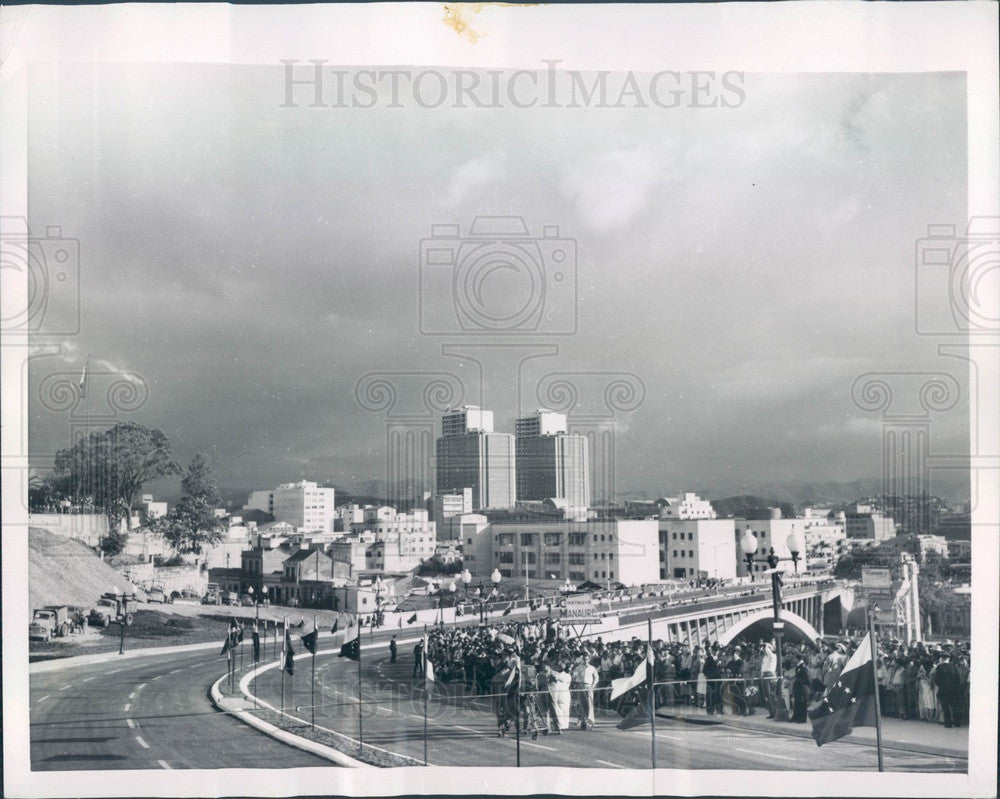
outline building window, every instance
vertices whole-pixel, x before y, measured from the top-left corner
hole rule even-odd
[[[532,546],[534,543],[534,534],[530,533],[522,533],[520,537],[520,542],[522,546]]]
[[[585,553],[569,553],[569,561],[570,565],[585,565]]]
[[[570,546],[584,546],[586,543],[586,533],[569,533],[568,542]]]
[[[498,562],[506,564],[513,564],[513,552],[498,552]]]
[[[677,540],[677,534],[678,533],[674,532],[672,534],[672,540]]]
[[[675,548],[675,550],[673,550],[672,554],[674,558],[678,557],[678,552]]]
[[[598,553],[593,553],[593,559],[596,560],[599,558]]]
[[[545,553],[545,563],[548,565],[561,565],[561,557],[560,553],[556,552],[557,553]]]
[[[688,556],[692,558],[694,557],[694,553],[693,550],[689,550],[688,552]]]
[[[544,546],[560,546],[561,542],[561,533],[544,533]]]
[[[512,545],[513,541],[513,534],[505,533],[507,534],[502,533],[497,535],[497,542],[499,546],[508,546]]]

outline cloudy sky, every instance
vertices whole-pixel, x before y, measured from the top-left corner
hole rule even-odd
[[[54,224],[81,241],[81,331],[38,353],[31,368],[31,397],[50,372],[79,370],[90,352],[92,369],[138,376],[148,385],[148,401],[128,417],[165,431],[182,463],[199,450],[211,454],[221,487],[238,491],[305,477],[356,489],[384,476],[386,416],[359,405],[355,384],[369,372],[455,373],[464,383],[463,399],[491,405],[505,430],[519,408],[539,405],[530,382],[551,372],[634,373],[646,390],[638,408],[618,415],[618,488],[657,496],[681,490],[721,491],[799,481],[852,480],[880,475],[880,418],[857,408],[850,397],[854,378],[869,371],[948,371],[966,386],[962,362],[937,355],[937,340],[914,335],[914,244],[930,223],[961,224],[966,217],[965,83],[960,74],[746,76],[746,101],[738,108],[621,109],[281,108],[285,85],[280,68],[199,66],[64,67],[36,77],[29,92],[29,220],[34,232]],[[527,349],[500,347],[492,337],[423,335],[420,317],[420,242],[441,222],[467,227],[477,214],[521,214],[535,236],[548,224],[577,243],[576,333],[502,339],[558,349],[518,370]],[[67,439],[70,420],[34,401],[30,423],[32,453],[40,463]],[[933,418],[933,449],[952,456],[968,447],[964,403]],[[486,367],[482,386],[469,362],[441,352],[475,343]],[[590,377],[579,377],[580,414],[600,388]],[[511,277],[497,273],[494,293]]]

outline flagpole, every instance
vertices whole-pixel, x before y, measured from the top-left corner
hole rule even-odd
[[[358,621],[358,697],[359,715],[358,719],[359,725],[359,753],[363,755],[363,713],[362,690],[361,648],[362,622],[359,612]]]
[[[648,643],[647,658],[649,706],[651,737],[651,749],[652,767],[654,770],[657,766],[656,743],[655,708],[654,669],[654,664],[651,659],[652,653],[652,617],[647,618],[648,630]]]
[[[424,766],[428,766],[428,675],[427,666],[428,660],[427,643],[427,626],[425,622],[422,653],[424,684],[423,711],[423,752]]]
[[[516,751],[516,765],[520,768],[521,752],[520,729],[520,681],[521,677],[520,668],[520,660],[522,636],[522,628],[521,623],[518,623],[516,629],[516,639],[515,643],[517,662],[517,688],[515,698],[516,704],[515,727]],[[530,602],[529,604],[529,614],[530,612]],[[504,699],[509,699],[509,695]]]
[[[281,684],[281,714],[284,715],[285,687],[285,680],[284,676],[285,670],[285,653],[287,638],[287,615],[283,619],[283,624],[282,629],[283,633],[282,644],[282,658],[279,664]]]
[[[871,652],[871,663],[874,685],[874,692],[876,715],[876,738],[878,765],[878,771],[883,773],[884,769],[882,742],[881,715],[877,664],[877,652],[876,637],[872,613],[866,602],[865,608]]]
[[[312,728],[315,729],[315,673],[316,651],[318,647],[318,629],[316,621],[316,615],[314,612],[314,632],[316,636],[314,643],[311,661],[311,706],[312,708],[311,723]]]

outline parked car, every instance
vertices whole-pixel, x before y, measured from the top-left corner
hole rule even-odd
[[[233,591],[227,591],[222,593],[222,604],[229,605],[240,605],[239,598],[237,593]]]
[[[169,602],[171,600],[165,594],[162,588],[158,587],[152,587],[146,591],[146,595],[147,603],[153,604],[154,603],[164,604]]]
[[[35,610],[29,628],[29,640],[39,640],[48,641],[56,637],[63,637],[68,634],[70,625],[69,608],[65,606],[48,606],[44,608]]]
[[[95,607],[91,609],[88,615],[88,622],[90,626],[104,627],[108,627],[113,620],[117,617],[118,611],[118,603],[113,599],[102,597],[97,603]]]

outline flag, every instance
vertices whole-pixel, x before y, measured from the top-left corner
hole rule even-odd
[[[646,682],[648,674],[648,669],[653,661],[653,657],[652,648],[647,646],[647,657],[636,668],[633,674],[629,677],[618,678],[611,681],[611,689],[610,702],[632,689]]]
[[[83,367],[79,383],[79,389],[80,397],[83,398],[86,396],[86,382],[89,363],[89,354]]]
[[[342,644],[338,657],[346,657],[351,660],[360,661],[360,628],[358,635],[350,641]]]
[[[399,617],[398,622],[398,626],[401,630],[402,626],[402,621],[403,623],[402,617]]]
[[[455,609],[455,618],[458,618],[462,616],[461,606],[456,604]]]
[[[511,602],[508,606],[502,613],[503,616],[506,616],[510,614],[513,609],[515,603]]]
[[[292,644],[290,634],[286,628],[284,645],[285,655],[285,663],[284,668],[290,676],[294,674],[294,657],[295,653]]]
[[[871,638],[866,636],[846,664],[836,683],[825,692],[820,704],[808,713],[812,726],[812,735],[819,746],[839,739],[851,733],[855,726],[876,726],[875,692],[876,688],[872,665]]]
[[[232,647],[232,634],[227,634],[222,650],[220,654],[225,655],[229,652]]]
[[[260,661],[261,646],[260,645],[260,637],[258,632],[255,628],[252,633],[252,639],[253,659],[255,663]]]
[[[429,652],[427,636],[425,631],[423,639],[423,644],[422,655],[424,662],[424,666],[425,682],[435,682],[435,677],[434,670],[432,661],[429,656]]]
[[[333,634],[334,634],[338,631],[339,625],[339,619],[340,618],[336,619],[332,627],[331,632]]]
[[[625,730],[649,724],[650,720],[647,703],[643,702],[633,707],[617,726],[618,729]]]
[[[407,619],[407,623],[408,625],[412,624],[417,621],[417,615],[415,612],[411,617]]]
[[[316,654],[318,634],[318,631],[314,628],[312,632],[306,634],[301,636],[301,640],[305,648],[312,654]]]

